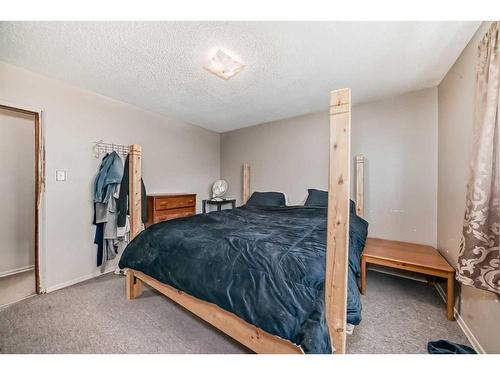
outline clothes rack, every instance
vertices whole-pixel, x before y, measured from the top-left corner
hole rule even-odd
[[[98,158],[103,154],[110,153],[114,151],[125,158],[126,158],[129,153],[130,147],[129,145],[123,145],[111,143],[106,143],[101,140],[94,142],[94,148],[93,146],[94,155],[97,159]]]
[[[109,153],[114,151],[125,158],[130,154],[129,171],[130,176],[129,185],[129,209],[131,213],[131,222],[130,239],[133,239],[141,230],[142,223],[141,220],[141,167],[142,151],[141,146],[136,144],[124,145],[110,143],[106,143],[102,140],[94,142],[94,157],[98,158],[103,154]]]

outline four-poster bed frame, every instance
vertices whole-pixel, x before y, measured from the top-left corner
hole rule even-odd
[[[350,165],[351,160],[350,151],[351,98],[350,89],[342,89],[330,92],[329,184],[327,227],[325,291],[325,311],[332,347],[336,353],[345,353],[346,339],[347,268],[348,264],[349,229]],[[196,298],[161,282],[139,271],[128,269],[126,286],[128,299],[134,299],[141,294],[143,281],[149,285],[204,320],[257,353],[304,353],[300,347],[287,340],[271,334],[247,322],[214,304]],[[130,202],[131,240],[141,231],[141,146],[131,144],[129,153],[130,183]],[[363,158],[360,154],[356,159],[357,174],[356,185],[357,212],[363,214],[363,176]],[[247,201],[250,194],[250,165],[243,164],[243,204]]]

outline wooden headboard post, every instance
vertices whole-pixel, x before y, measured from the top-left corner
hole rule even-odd
[[[130,225],[130,241],[141,231],[142,220],[141,207],[141,196],[142,162],[141,164],[142,153],[141,146],[136,144],[129,145],[129,203]]]
[[[361,154],[357,154],[355,158],[356,166],[356,212],[359,217],[363,217],[364,213],[364,156]]]
[[[244,163],[243,166],[243,172],[242,177],[243,175],[242,188],[242,203],[245,204],[249,198],[250,194],[250,166],[248,163]]]
[[[350,89],[341,89],[330,92],[330,113],[329,178],[328,195],[327,240],[325,285],[325,312],[332,348],[337,353],[344,354],[346,349],[347,279],[349,233],[350,166],[351,159],[350,152],[351,96]]]

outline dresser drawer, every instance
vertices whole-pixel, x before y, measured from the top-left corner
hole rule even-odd
[[[190,216],[195,215],[195,207],[182,207],[184,208],[180,208],[164,210],[155,211],[153,223],[157,223],[163,221],[165,221],[177,218],[186,217]]]
[[[192,216],[196,214],[196,194],[156,194],[147,196],[148,204],[148,211],[146,227],[160,222],[174,219],[184,217]]]
[[[155,201],[155,210],[161,210],[178,208],[189,207],[194,207],[196,203],[195,196],[178,196],[174,197],[158,197]]]

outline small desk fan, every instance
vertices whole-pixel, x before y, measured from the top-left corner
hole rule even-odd
[[[227,191],[228,187],[227,181],[223,180],[218,180],[216,181],[215,181],[212,187],[212,200],[219,201],[225,200],[222,198]]]

